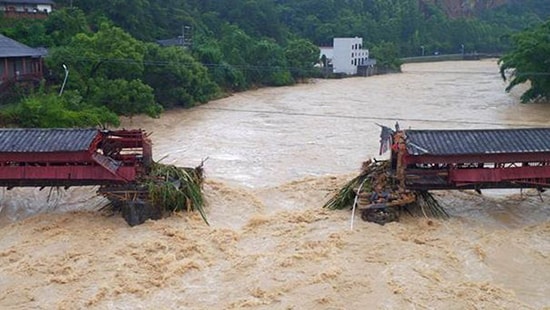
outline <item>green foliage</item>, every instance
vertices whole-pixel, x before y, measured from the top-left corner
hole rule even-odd
[[[274,86],[287,85],[293,82],[288,67],[283,48],[271,40],[256,40],[234,25],[225,25],[223,28],[223,38],[220,42],[220,48],[223,53],[223,59],[230,65],[239,70],[244,78],[245,83],[244,87],[248,87],[251,85],[269,85]]]
[[[198,102],[203,103],[208,101],[214,97],[219,93],[218,85],[211,81],[206,68],[195,60],[188,52],[180,47],[171,47],[163,48],[153,44],[148,44],[145,59],[149,64],[146,68],[145,73],[145,82],[153,88],[157,101],[163,106],[167,108],[176,106],[189,107],[194,105]]]
[[[223,59],[223,55],[219,46],[216,41],[210,41],[198,46],[198,47],[193,50],[194,55],[198,61],[207,66],[210,78],[222,89],[228,91],[240,91],[245,90],[246,82],[243,73],[233,66],[228,63]]]
[[[292,76],[296,79],[302,79],[311,76],[311,72],[314,67],[314,65],[319,62],[320,48],[309,41],[304,39],[296,39],[289,42],[285,49],[285,54]]]
[[[81,9],[86,12],[91,23],[98,25],[103,21],[109,20],[119,27],[124,29],[134,37],[141,40],[149,41],[173,35],[181,30],[182,24],[191,24],[192,18],[189,13],[191,11],[185,0],[134,0],[130,1],[124,0],[96,0],[92,1],[84,0],[60,0],[55,3],[61,6],[69,6],[70,4]]]
[[[35,47],[44,46],[51,46],[52,42],[46,33],[46,29],[42,20],[30,20],[20,19],[16,20],[10,19],[4,19],[0,16],[0,33],[1,33],[26,45]]]
[[[61,65],[65,64],[70,69],[70,76],[67,87],[79,89],[84,95],[90,95],[88,87],[88,80],[92,78],[117,79],[125,79],[129,80],[141,78],[144,68],[143,59],[145,50],[144,45],[119,28],[106,24],[102,24],[100,30],[95,33],[78,33],[72,39],[70,44],[51,49],[46,60],[47,66],[53,69],[58,82],[65,76]]]
[[[78,33],[71,39],[71,44],[52,49],[46,63],[51,68],[58,68],[54,75],[55,79],[60,82],[64,73],[61,66],[66,65],[69,69],[69,75],[67,89],[74,89],[83,94],[87,102],[99,107],[103,106],[120,115],[130,116],[142,113],[155,117],[159,115],[163,108],[155,102],[153,89],[140,80],[144,71],[144,65],[145,45],[133,38],[121,29],[104,23],[96,33]]]
[[[248,54],[245,54],[246,60],[248,64],[247,70],[247,74],[250,83],[272,86],[277,86],[288,85],[293,83],[282,47],[271,41],[265,40],[260,40],[254,44]]]
[[[255,41],[243,31],[236,26],[225,24],[222,30],[222,38],[219,43],[220,49],[223,53],[223,60],[240,71],[243,77],[244,83],[243,87],[248,89],[251,78],[248,69],[247,55],[250,55]]]
[[[138,0],[131,2],[119,0],[97,0],[92,2],[83,0],[61,0],[55,2],[62,6],[71,3],[85,11],[92,20],[100,20],[99,16],[103,16],[139,39],[150,41],[180,35],[183,25],[192,25],[197,31],[196,35],[206,35],[223,41],[222,30],[223,24],[232,24],[256,40],[269,38],[283,46],[289,38],[296,37],[306,38],[318,45],[328,45],[333,37],[360,36],[370,43],[392,42],[398,46],[400,56],[417,56],[420,46],[425,46],[427,52],[455,53],[463,43],[470,49],[482,52],[502,51],[507,46],[503,35],[540,23],[550,16],[550,6],[546,0],[507,1],[498,7],[496,1],[465,1],[460,11],[455,10],[456,16],[449,17],[448,13],[454,9],[445,1],[390,0],[362,0],[332,1],[305,0],[297,1],[245,0],[210,1],[200,0]],[[474,29],[460,28],[463,23],[472,24]]]
[[[97,78],[88,80],[90,92],[89,101],[97,106],[104,106],[119,115],[132,116],[139,114],[146,114],[152,117],[158,117],[163,110],[161,106],[155,102],[152,88],[141,81],[137,79],[133,80],[116,79],[112,80],[101,78]]]
[[[150,198],[153,204],[157,206],[162,206],[165,210],[170,212],[179,211],[198,211],[205,222],[208,224],[204,207],[204,198],[202,193],[203,173],[203,168],[202,164],[195,168],[184,168],[153,162],[149,176],[143,182],[147,186]]]
[[[97,107],[88,105],[82,102],[78,96],[65,94],[61,97],[55,94],[51,93],[49,94],[37,94],[27,97],[19,104],[2,111],[3,118],[7,119],[21,127],[34,127],[47,128],[70,127],[93,127],[101,125],[110,125],[119,126],[119,118],[105,107]]]
[[[210,1],[204,0],[95,0],[58,0],[54,11],[45,20],[0,18],[0,32],[31,47],[45,46],[49,48],[49,55],[46,59],[47,79],[53,93],[57,93],[65,77],[64,63],[70,70],[66,91],[82,95],[82,102],[98,107],[106,107],[125,116],[141,113],[157,116],[163,107],[192,106],[215,98],[221,91],[240,91],[263,85],[287,85],[316,75],[312,68],[320,54],[317,46],[330,45],[334,37],[363,37],[364,46],[378,62],[379,71],[400,71],[399,57],[438,53],[483,52],[498,53],[510,48],[510,44],[528,46],[528,40],[510,35],[527,27],[536,27],[550,16],[550,6],[548,0],[509,1],[497,8],[486,9],[495,2],[466,1],[459,15],[451,17],[441,2],[409,0],[362,0],[332,1],[304,0],[299,1],[245,0]],[[535,52],[521,56],[515,51],[503,58],[503,70],[516,69],[509,88],[528,80],[533,86],[524,96],[525,101],[547,96],[544,76],[524,75],[531,70],[522,59],[532,58],[531,62],[538,62],[536,72],[547,72]],[[186,25],[192,28],[189,51],[154,46],[151,41],[179,36]],[[548,54],[545,45],[527,48]]]
[[[509,84],[505,91],[509,91],[519,84],[529,82],[530,87],[521,97],[522,102],[550,100],[550,60],[547,55],[550,55],[550,20],[545,23],[522,32],[512,35],[513,49],[500,58],[499,62],[501,74],[504,80],[509,80]]]
[[[71,39],[76,35],[80,33],[91,33],[87,21],[83,11],[77,8],[69,9],[66,8],[58,10],[54,10],[45,21],[44,24],[46,35],[50,36],[50,41],[56,46],[66,45],[70,43]]]
[[[377,66],[384,71],[397,72],[401,72],[401,62],[398,56],[398,49],[394,43],[388,42],[383,42],[378,45],[374,46],[371,50],[371,57],[377,59]]]

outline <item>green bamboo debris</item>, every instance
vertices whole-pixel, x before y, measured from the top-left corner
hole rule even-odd
[[[205,223],[209,225],[204,208],[204,199],[202,188],[204,176],[203,160],[200,165],[194,168],[180,167],[153,162],[146,166],[139,179],[132,183],[105,185],[100,187],[97,192],[105,197],[110,201],[101,210],[109,211],[114,214],[120,212],[129,225],[134,226],[142,223],[149,219],[157,220],[171,213],[181,211],[198,211]]]
[[[356,195],[354,188],[358,187],[363,181],[367,177],[364,175],[359,175],[351,180],[347,183],[334,195],[327,201],[323,207],[334,210],[340,210],[350,206],[353,202]]]
[[[381,178],[385,178],[389,167],[389,161],[374,161],[368,160],[362,164],[361,173],[347,183],[335,194],[328,200],[323,207],[326,208],[336,210],[340,210],[345,208],[351,206],[355,198],[358,187],[364,182],[361,191],[364,192],[370,192],[378,182],[379,183]]]
[[[186,211],[191,212],[197,210],[205,222],[209,225],[204,208],[204,199],[202,191],[203,177],[203,163],[195,168],[181,167],[154,162],[151,167],[151,172],[144,178],[143,183],[148,191],[149,199],[154,206],[161,206],[166,212]]]
[[[406,210],[414,216],[420,216],[436,218],[441,218],[446,219],[450,217],[446,211],[439,203],[432,194],[427,191],[416,191],[416,202],[406,207]]]
[[[357,198],[365,205],[371,203],[369,199],[370,194],[377,188],[384,188],[390,191],[396,196],[402,196],[403,193],[413,193],[414,203],[402,202],[406,205],[391,205],[392,202],[388,202],[388,208],[402,208],[410,214],[414,216],[421,216],[437,218],[449,218],[448,214],[431,193],[427,191],[419,191],[409,192],[399,186],[399,183],[395,177],[390,174],[390,162],[386,160],[382,161],[373,161],[369,160],[363,163],[360,174],[348,182],[325,203],[323,207],[328,209],[339,210],[352,206]],[[358,187],[363,184],[361,188]]]

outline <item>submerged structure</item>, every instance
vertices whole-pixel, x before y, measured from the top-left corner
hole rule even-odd
[[[10,189],[14,187],[50,187],[99,186],[98,193],[108,198],[114,210],[120,211],[130,225],[140,224],[146,220],[161,218],[165,210],[189,210],[198,209],[204,217],[200,188],[202,181],[202,166],[195,168],[181,168],[154,163],[152,156],[152,144],[146,132],[140,129],[128,130],[102,130],[91,128],[77,129],[2,128],[0,132],[0,186]]]
[[[350,182],[324,206],[332,208],[341,208],[353,200],[362,214],[363,219],[383,224],[397,219],[401,210],[420,205],[424,213],[429,212],[439,215],[447,215],[428,192],[434,190],[472,189],[480,193],[482,189],[497,188],[535,188],[540,192],[550,186],[550,128],[529,128],[446,130],[426,130],[400,129],[396,124],[396,130],[381,125],[380,148],[380,155],[389,150],[391,154],[389,160],[364,163],[361,174]]]

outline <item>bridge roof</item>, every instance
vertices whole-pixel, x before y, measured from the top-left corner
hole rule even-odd
[[[39,153],[48,152],[70,152],[87,151],[98,134],[98,130],[93,128],[83,129],[68,129],[64,128],[60,129],[15,128],[0,128],[0,153],[24,153],[35,152]]]
[[[405,130],[407,150],[410,155],[452,155],[485,154],[519,153],[550,152],[550,128],[520,128],[518,129],[484,129],[462,130]]]

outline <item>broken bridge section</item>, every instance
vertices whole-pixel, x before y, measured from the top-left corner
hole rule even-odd
[[[505,188],[541,188],[550,187],[550,128],[514,128],[510,129],[435,130],[399,130],[393,131],[391,145],[391,171],[404,188],[411,190],[462,189]]]
[[[0,186],[9,188],[16,187],[79,186],[113,184],[122,184],[135,181],[137,177],[145,171],[152,160],[151,144],[143,130],[122,130],[112,131],[90,128],[84,129],[80,128],[72,129],[2,128],[0,132]]]

